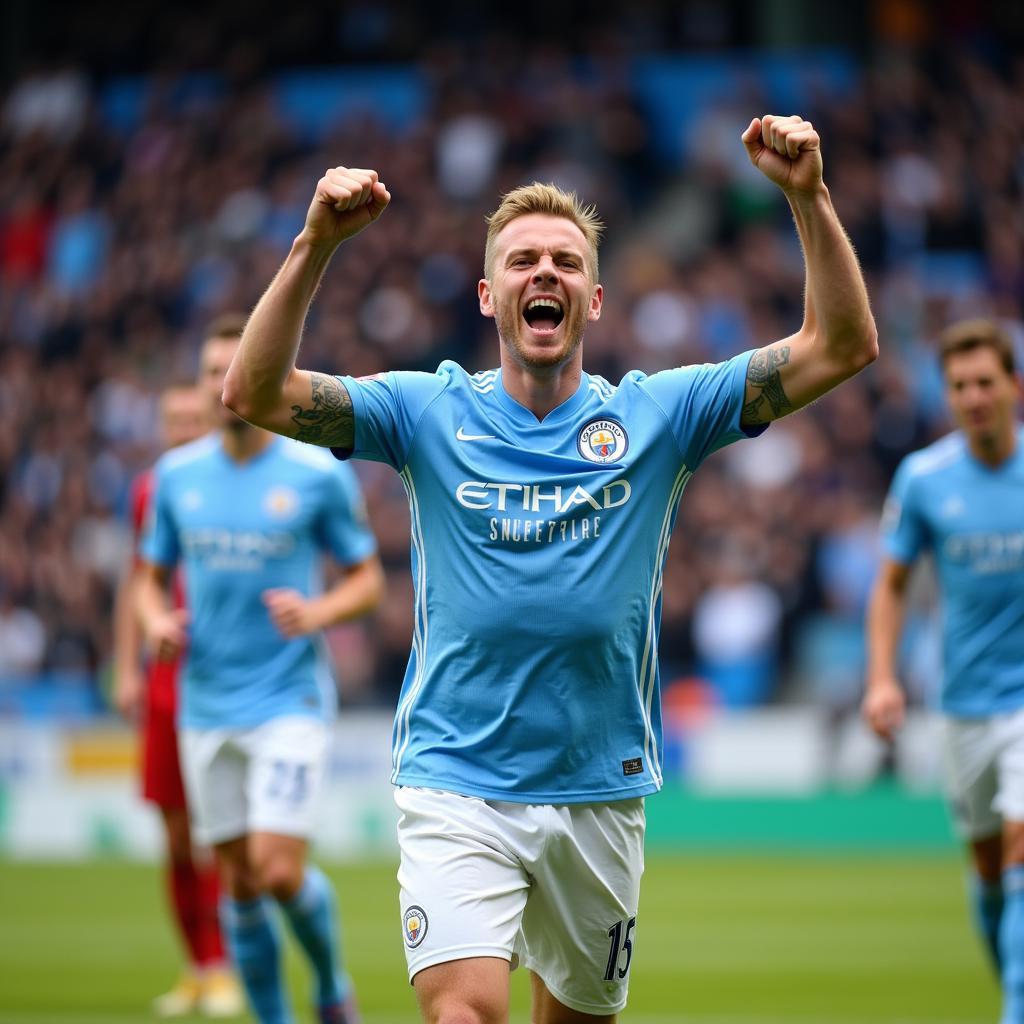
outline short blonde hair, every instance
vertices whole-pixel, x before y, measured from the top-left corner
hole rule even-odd
[[[575,192],[565,192],[554,185],[535,182],[530,185],[517,188],[505,194],[496,210],[485,218],[488,228],[484,259],[484,274],[490,280],[495,256],[495,240],[500,231],[518,217],[530,214],[541,214],[564,218],[575,224],[583,234],[589,248],[588,265],[593,282],[598,282],[598,248],[604,225],[599,218],[595,205],[584,205]]]

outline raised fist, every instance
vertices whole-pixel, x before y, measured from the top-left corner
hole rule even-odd
[[[741,137],[749,158],[759,171],[786,192],[814,192],[822,186],[822,165],[819,136],[810,122],[797,115],[787,116],[765,115],[760,118],[755,117]]]
[[[328,168],[317,184],[316,191],[307,213],[303,234],[311,244],[333,248],[356,234],[378,218],[390,202],[390,194],[374,170],[342,167]]]

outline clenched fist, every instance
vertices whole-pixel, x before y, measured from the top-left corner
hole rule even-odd
[[[328,169],[317,184],[316,191],[307,213],[303,234],[310,244],[331,249],[352,237],[380,217],[390,201],[390,194],[374,170],[355,168],[335,167]]]
[[[741,137],[749,158],[756,168],[770,180],[788,193],[813,193],[822,187],[822,165],[819,136],[810,122],[797,115],[787,116],[765,115],[760,118],[754,117]]]
[[[262,598],[274,625],[285,639],[293,639],[316,631],[324,625],[317,616],[315,604],[296,590],[284,588],[274,588],[263,591]]]

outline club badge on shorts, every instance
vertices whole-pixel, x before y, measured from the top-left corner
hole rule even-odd
[[[411,949],[416,948],[423,940],[426,934],[428,926],[427,916],[421,907],[413,905],[406,910],[403,917],[403,927],[406,945]]]
[[[577,443],[578,450],[585,459],[594,463],[603,464],[619,461],[626,453],[628,446],[628,438],[623,427],[615,420],[600,418],[591,421],[584,425],[578,434]]]

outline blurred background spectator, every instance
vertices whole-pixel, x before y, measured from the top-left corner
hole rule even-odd
[[[377,167],[395,200],[375,229],[339,252],[307,328],[302,365],[360,375],[390,368],[430,369],[450,357],[475,370],[497,364],[493,325],[476,310],[486,214],[503,191],[532,179],[552,180],[596,203],[609,227],[601,262],[606,312],[587,332],[587,368],[617,382],[623,372],[720,359],[795,331],[801,319],[802,263],[786,204],[748,165],[738,136],[754,113],[800,111],[822,134],[827,184],[864,265],[880,329],[882,356],[869,371],[757,441],[714,456],[687,489],[664,577],[663,680],[703,680],[719,704],[741,706],[814,697],[843,713],[859,698],[864,597],[875,567],[877,510],[897,460],[948,428],[931,340],[945,323],[969,315],[998,316],[1021,341],[1024,291],[1024,17],[1018,4],[931,5],[915,0],[845,4],[826,15],[808,2],[629,4],[519,4],[498,22],[484,4],[371,3],[272,5],[36,4],[18,0],[5,13],[0,106],[0,678],[17,678],[21,694],[71,679],[88,691],[99,687],[110,655],[110,599],[127,543],[128,483],[154,456],[155,397],[162,381],[192,370],[205,323],[224,310],[252,308],[300,227],[313,185],[327,165]],[[329,638],[342,666],[343,700],[389,706],[401,683],[411,632],[406,498],[395,474],[364,463],[359,468],[390,579],[388,605],[372,622],[346,627]]]

